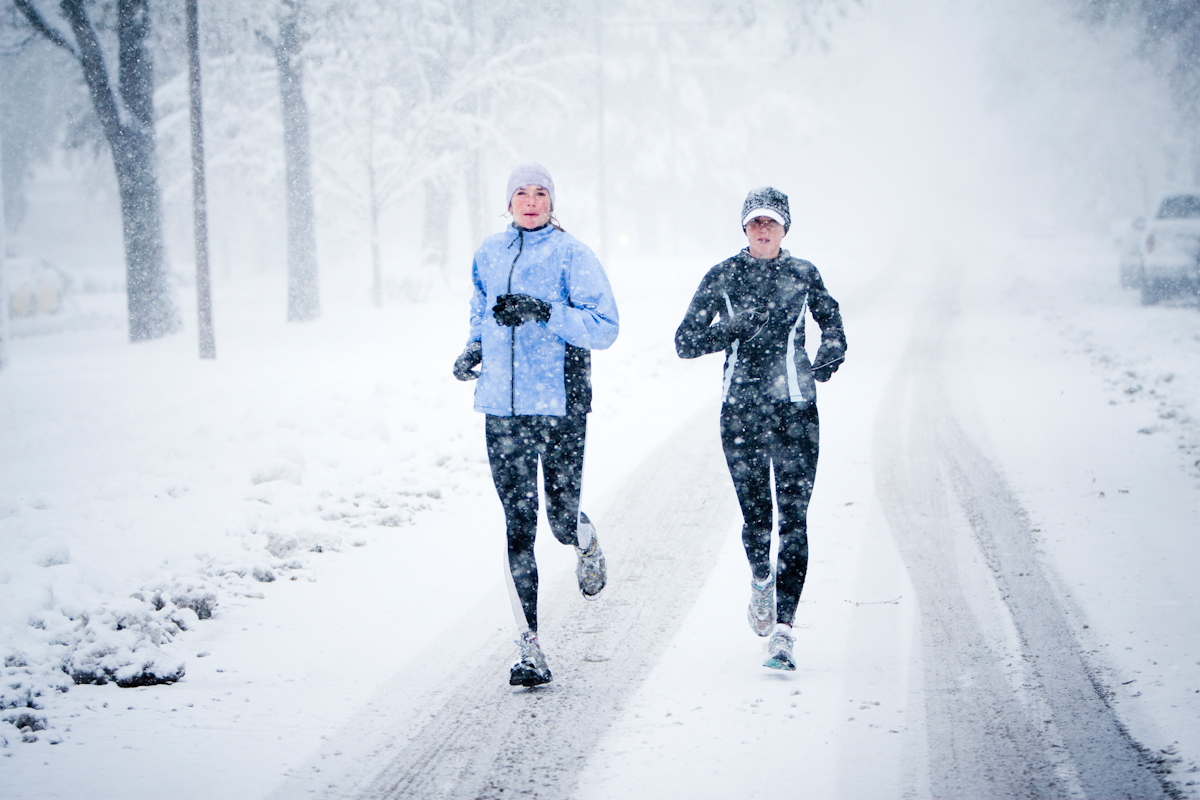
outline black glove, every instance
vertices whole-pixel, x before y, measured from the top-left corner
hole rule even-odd
[[[837,370],[844,359],[844,349],[839,345],[832,342],[825,342],[820,346],[814,359],[815,365],[811,371],[816,381],[827,382]]]
[[[493,311],[496,321],[501,325],[509,327],[516,327],[527,321],[537,321],[544,324],[549,321],[551,314],[551,307],[549,303],[524,294],[509,294],[498,296]]]
[[[477,379],[480,373],[472,369],[482,362],[482,347],[480,341],[472,341],[467,345],[462,353],[454,362],[453,373],[456,378],[461,381],[468,381]]]
[[[732,339],[745,341],[755,335],[759,330],[769,319],[769,312],[751,309],[734,313],[727,322]]]

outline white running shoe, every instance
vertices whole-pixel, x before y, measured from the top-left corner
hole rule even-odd
[[[775,625],[768,643],[768,656],[763,665],[769,668],[787,671],[795,671],[796,667],[792,654],[794,635],[791,626],[780,623]]]
[[[775,594],[775,575],[771,573],[765,583],[760,583],[752,577],[751,586],[752,592],[747,614],[750,626],[758,636],[764,637],[769,635],[776,621]]]
[[[591,538],[590,544],[586,550],[575,547],[578,560],[576,572],[579,589],[585,598],[593,599],[606,587],[606,562],[598,541],[598,537],[594,526],[584,513],[580,513],[579,528],[586,526],[590,528]]]
[[[520,651],[520,658],[512,667],[510,673],[510,685],[532,687],[550,682],[552,677],[545,658],[535,633],[526,629],[517,641]]]

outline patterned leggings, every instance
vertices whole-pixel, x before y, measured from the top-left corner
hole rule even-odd
[[[538,575],[534,552],[538,508],[537,467],[541,460],[548,519],[553,536],[564,545],[576,545],[586,428],[586,413],[561,416],[487,416],[485,425],[487,449],[493,480],[505,513],[507,531],[509,568],[521,614],[531,630],[537,632],[537,599]]]
[[[721,411],[721,436],[727,462],[743,515],[743,544],[754,576],[761,580],[769,574],[773,512],[771,492],[771,471],[773,466],[779,517],[779,544],[776,574],[777,618],[779,622],[792,623],[805,580],[808,562],[807,511],[815,479],[819,448],[819,420],[815,404],[802,407],[792,403],[726,404]]]

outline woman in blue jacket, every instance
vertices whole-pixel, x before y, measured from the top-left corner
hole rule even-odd
[[[816,474],[819,436],[815,381],[828,381],[845,356],[846,342],[838,303],[830,296],[815,266],[780,248],[791,223],[787,195],[768,186],[749,192],[740,215],[749,246],[709,270],[695,294],[674,339],[679,357],[692,358],[719,351],[725,352],[721,437],[727,463],[744,518],[742,537],[752,576],[748,619],[757,635],[769,636],[766,667],[794,671],[792,625],[808,566],[807,510]],[[821,344],[812,364],[804,348],[806,315],[810,313],[821,327]],[[770,557],[773,521],[771,470],[779,513],[779,544],[774,569]]]
[[[618,312],[606,274],[592,250],[560,227],[554,217],[554,184],[546,168],[532,161],[515,167],[509,179],[507,193],[513,224],[501,233],[488,237],[474,256],[469,341],[453,367],[458,380],[477,380],[474,409],[486,414],[486,442],[491,472],[506,518],[510,583],[518,623],[520,656],[510,672],[510,685],[535,686],[552,680],[537,638],[537,570],[534,547],[538,506],[537,467],[541,460],[549,525],[558,542],[576,547],[578,584],[584,597],[593,598],[606,586],[606,567],[594,525],[579,510],[587,415],[591,411],[590,350],[611,347],[619,332]]]

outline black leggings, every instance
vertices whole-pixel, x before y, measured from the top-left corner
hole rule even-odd
[[[727,462],[744,518],[742,537],[747,557],[755,577],[761,580],[769,574],[772,525],[771,470],[773,465],[779,516],[779,543],[776,583],[777,620],[791,625],[804,584],[808,564],[807,511],[815,479],[819,447],[819,421],[816,406],[799,407],[791,403],[770,403],[762,405],[741,404],[723,406],[721,414],[721,436]]]
[[[567,545],[576,545],[586,428],[586,414],[578,413],[562,417],[546,416],[523,416],[503,417],[488,415],[486,419],[486,444],[492,475],[506,518],[509,566],[515,590],[527,624],[532,631],[537,632],[537,599],[538,575],[534,552],[538,508],[537,467],[541,458],[548,522],[557,541]]]

